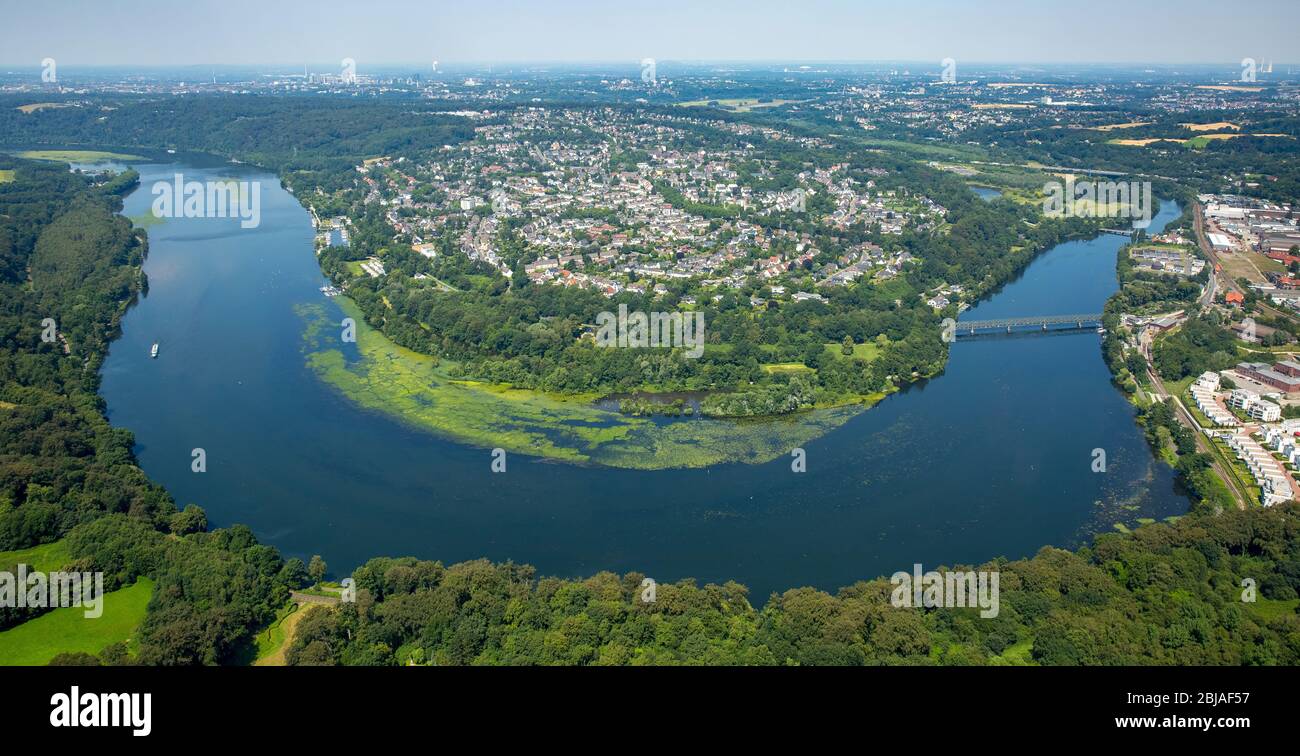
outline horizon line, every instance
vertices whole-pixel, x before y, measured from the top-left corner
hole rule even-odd
[[[692,66],[729,65],[874,65],[896,64],[917,65],[941,65],[943,60],[915,59],[866,59],[740,58],[699,59],[689,58],[653,58],[656,64],[669,63]],[[1058,67],[1069,66],[1155,66],[1164,67],[1187,66],[1240,66],[1241,61],[1118,61],[1098,60],[1056,61],[997,59],[956,59],[957,64],[1032,66]],[[213,62],[144,63],[134,62],[94,63],[68,63],[59,65],[81,68],[139,68],[144,69],[194,67],[240,68],[318,66],[338,66],[333,61],[309,61],[295,62],[259,62],[247,63]],[[629,59],[505,59],[437,60],[439,66],[543,65],[550,66],[570,66],[613,65],[636,67],[641,64],[641,58]],[[395,60],[373,62],[364,65],[384,67],[431,67],[431,61]],[[41,69],[41,62],[0,62],[2,68]],[[1262,57],[1255,59],[1275,66],[1300,65],[1300,61],[1279,61]]]

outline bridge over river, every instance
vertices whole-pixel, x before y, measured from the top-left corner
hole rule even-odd
[[[960,321],[955,326],[957,335],[973,335],[998,331],[1010,333],[1029,328],[1043,331],[1054,330],[1070,330],[1100,327],[1102,317],[1101,313],[1036,316],[982,320]]]

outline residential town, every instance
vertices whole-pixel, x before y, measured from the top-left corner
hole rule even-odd
[[[815,208],[820,231],[898,235],[908,228],[922,232],[941,226],[948,210],[925,197],[875,186],[881,169],[852,172],[843,164],[779,176],[780,167],[750,141],[767,140],[823,147],[817,139],[799,139],[779,130],[732,123],[706,123],[702,119],[654,115],[630,116],[625,111],[530,108],[511,112],[502,122],[476,126],[476,139],[418,164],[404,158],[371,160],[356,169],[367,190],[365,203],[380,205],[399,237],[432,261],[440,254],[462,254],[510,279],[519,271],[535,284],[587,288],[612,296],[622,291],[667,293],[671,281],[689,282],[692,292],[679,301],[691,306],[701,294],[719,299],[723,290],[755,290],[751,303],[760,307],[770,298],[794,301],[825,301],[824,290],[868,278],[888,281],[917,260],[905,250],[887,252],[878,243],[859,241],[826,250],[807,228],[785,228],[807,221]],[[360,268],[371,277],[386,274],[381,261],[367,261]],[[495,121],[494,113],[485,111],[474,116]],[[708,144],[724,138],[725,149]],[[932,306],[947,304],[940,294]]]

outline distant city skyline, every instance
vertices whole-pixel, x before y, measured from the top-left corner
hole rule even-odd
[[[497,0],[455,4],[374,0],[365,3],[288,0],[269,6],[248,0],[190,4],[150,0],[109,4],[93,0],[70,0],[6,8],[0,40],[0,67],[34,67],[51,57],[64,66],[294,66],[353,58],[360,69],[438,60],[446,64],[603,64],[650,59],[690,62],[925,62],[952,58],[961,63],[1077,64],[1100,63],[1145,65],[1234,64],[1247,57],[1283,64],[1300,61],[1294,30],[1300,27],[1300,4],[1290,0],[1261,0],[1236,13],[1211,0],[1154,0],[1136,4],[1121,0],[1100,0],[1058,12],[1032,0],[979,3],[960,0],[933,0],[917,6],[864,0],[751,0],[606,2],[567,0],[543,3]]]

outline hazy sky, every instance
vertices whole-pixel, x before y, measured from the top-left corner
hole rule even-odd
[[[1076,0],[1070,3],[1047,0],[661,0],[482,0],[440,1],[348,0],[1,0],[0,5],[0,64],[35,66],[48,56],[63,65],[298,64],[354,58],[363,73],[367,63],[528,61],[751,60],[855,61],[892,60],[991,62],[1168,62],[1238,63],[1245,57],[1300,62],[1300,0]]]

